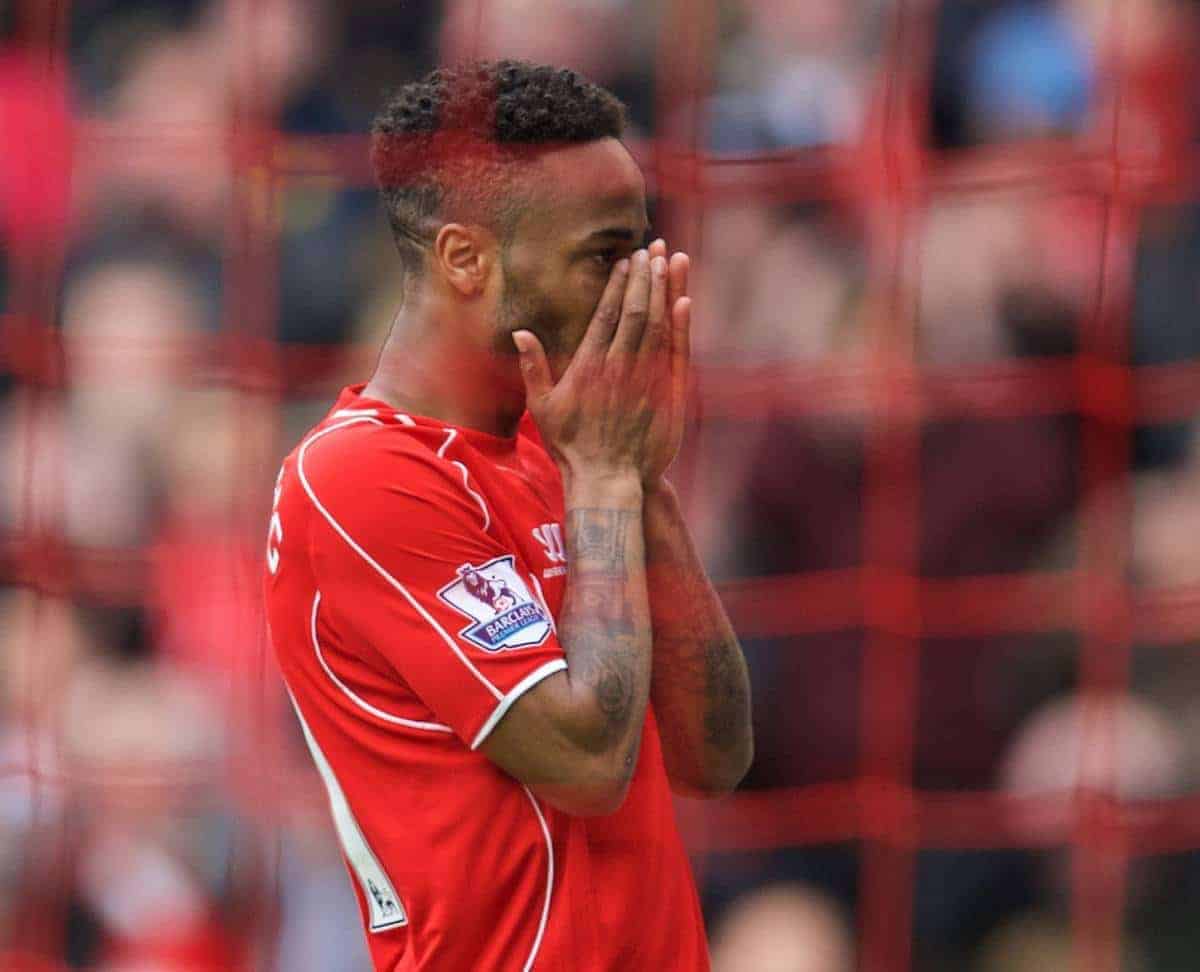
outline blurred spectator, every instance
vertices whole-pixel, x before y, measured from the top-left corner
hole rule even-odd
[[[490,0],[482,6],[474,0],[449,0],[442,25],[441,46],[443,61],[454,61],[470,57],[502,58],[509,57],[568,67],[609,88],[627,103],[634,131],[647,129],[652,120],[654,93],[650,84],[655,55],[650,6],[623,0]]]
[[[716,151],[739,152],[786,147],[823,145],[855,140],[865,115],[876,22],[871,4],[863,0],[848,3],[829,0],[798,4],[782,0],[732,4],[727,24],[736,24],[724,40],[717,69],[718,92],[710,107],[711,145]]]
[[[63,839],[71,795],[56,742],[56,726],[62,704],[61,687],[85,645],[83,633],[69,604],[20,588],[0,589],[0,944],[0,968],[22,969],[16,958],[2,954],[6,945],[46,947],[46,941],[34,942],[27,933],[32,920],[41,913],[62,908],[60,882],[47,878],[62,873],[68,850]]]
[[[164,34],[176,32],[192,26],[213,0],[88,0],[72,6],[70,22],[70,48],[74,75],[79,83],[84,107],[92,107],[111,92],[112,88],[123,78],[142,47]]]
[[[140,611],[90,608],[87,625],[97,646],[92,655],[77,665],[62,693],[61,735],[63,759],[77,785],[80,812],[76,872],[78,901],[98,929],[96,952],[99,968],[114,972],[152,962],[168,972],[230,972],[246,967],[234,936],[239,922],[221,911],[226,907],[230,822],[222,793],[212,785],[226,741],[223,721],[201,685],[153,660],[153,646]]]
[[[1059,7],[1050,3],[1005,5],[983,24],[968,55],[969,70],[968,87],[972,117],[979,141],[1076,133],[1083,126],[1093,95],[1094,67],[1088,41]]]
[[[1147,588],[1161,590],[1180,589],[1200,583],[1200,548],[1191,540],[1200,534],[1200,463],[1194,458],[1187,466],[1179,470],[1144,476],[1136,484],[1132,542],[1133,572],[1138,583]]]
[[[1078,788],[1107,792],[1126,801],[1164,798],[1180,790],[1183,772],[1182,741],[1169,720],[1152,704],[1132,696],[1113,695],[1079,696],[1056,699],[1032,714],[1014,739],[1001,771],[1002,787],[1013,796],[1071,796]],[[1068,833],[1071,820],[1068,802],[1014,816],[1014,825],[1034,844],[1040,845],[1057,841]]]
[[[1065,919],[1055,919],[1039,916],[1023,916],[1007,924],[996,932],[985,942],[973,967],[974,972],[1043,972],[1071,968],[1076,954],[1075,943],[1070,922]],[[1121,954],[1118,960],[1121,972],[1151,972],[1152,968],[1138,943],[1126,940],[1121,946]]]
[[[265,646],[261,635],[256,562],[263,544],[258,519],[247,525],[247,512],[260,513],[259,496],[246,496],[247,477],[242,466],[248,456],[265,453],[272,415],[257,402],[248,406],[232,389],[210,388],[181,392],[168,415],[173,433],[163,447],[164,499],[161,522],[151,549],[151,580],[148,599],[162,656],[201,680],[207,691],[227,709],[224,718],[240,726],[253,708],[250,699],[259,689],[252,680]]]
[[[1001,772],[1002,787],[1013,796],[1042,798],[1015,809],[1009,823],[1025,843],[1057,847],[1075,831],[1078,792],[1103,792],[1128,804],[1166,799],[1181,794],[1185,778],[1184,737],[1165,711],[1144,697],[1113,694],[1076,695],[1056,699],[1032,715],[1014,740]],[[1124,968],[1170,971],[1186,967],[1200,942],[1192,916],[1198,893],[1195,862],[1188,857],[1138,857],[1129,862],[1125,883],[1126,925],[1130,932]],[[1029,963],[1037,955],[1050,962],[1069,945],[1068,920],[1071,899],[1080,878],[1072,875],[1073,866],[1067,851],[1048,854],[1042,860],[1039,909],[1008,922],[985,946],[980,959],[981,972],[1057,967]]]
[[[1005,0],[989,4],[941,3],[933,75],[934,140],[949,147],[1065,135],[1091,139],[1106,150],[1113,111],[1120,110],[1120,151],[1126,156],[1172,168],[1179,165],[1195,134],[1196,34],[1194,9],[1185,0],[1130,0],[1114,7],[1103,0]]]
[[[855,967],[853,940],[846,919],[836,904],[815,890],[798,884],[781,884],[761,888],[745,895],[733,903],[714,928],[711,937],[712,972],[851,972]]]
[[[164,445],[172,433],[167,417],[195,359],[195,339],[205,329],[204,306],[190,279],[171,264],[154,261],[118,261],[88,269],[73,282],[63,302],[63,329],[69,378],[59,463],[70,463],[71,475],[62,481],[67,535],[80,544],[102,547],[131,547],[148,539],[153,526],[155,494]]]
[[[231,152],[247,148],[231,139],[231,124],[269,124],[277,119],[282,128],[293,131],[343,131],[348,127],[335,102],[323,96],[318,80],[332,48],[327,6],[318,0],[274,0],[245,10],[254,23],[238,26],[235,6],[211,3],[177,19],[169,29],[149,30],[124,58],[121,72],[99,103],[101,115],[127,137],[141,138],[139,152],[129,152],[121,138],[100,141],[80,190],[88,221],[83,236],[90,250],[115,245],[105,238],[119,226],[118,237],[130,237],[129,225],[144,226],[143,235],[162,237],[177,248],[192,249],[196,272],[209,277],[209,253],[218,254],[230,225],[230,208],[248,188],[234,184]],[[332,344],[345,338],[354,302],[364,282],[355,271],[361,256],[346,240],[358,238],[374,211],[372,193],[352,190],[331,179],[310,179],[292,186],[273,187],[252,213],[249,229],[260,236],[269,228],[278,234],[278,248],[254,251],[260,261],[278,256],[278,315],[271,304],[250,302],[277,293],[246,294],[247,285],[238,279],[229,327],[254,331],[261,326],[245,312],[268,313],[282,340]],[[212,280],[210,298],[216,301],[219,280]],[[230,35],[243,38],[237,45],[227,42]]]
[[[801,368],[831,363],[852,367],[861,358],[864,262],[856,239],[830,213],[818,209],[791,211],[748,202],[711,210],[706,225],[702,260],[697,262],[691,289],[695,297],[693,347],[702,382],[701,397],[724,386],[730,372],[734,382],[746,383],[754,369]],[[703,416],[687,447],[697,470],[690,498],[696,540],[710,568],[723,576],[740,571],[748,548],[754,546],[740,517],[754,515],[742,502],[755,457],[766,447],[776,405],[770,380],[754,386],[753,396],[719,396],[725,412]],[[853,453],[856,433],[831,420],[825,440],[835,464]]]

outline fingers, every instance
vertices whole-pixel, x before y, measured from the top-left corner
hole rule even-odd
[[[539,339],[530,330],[514,331],[512,336],[519,355],[519,364],[526,391],[526,400],[528,404],[536,403],[546,396],[553,388],[553,380],[551,370],[543,347]]]
[[[667,297],[668,284],[667,275],[668,267],[666,257],[659,255],[651,258],[651,289],[649,311],[641,346],[649,351],[652,356],[669,347],[671,336]]]
[[[622,307],[630,274],[630,260],[624,258],[615,264],[588,327],[580,349],[589,348],[595,352],[602,354],[607,350],[621,318]]]
[[[650,312],[652,287],[651,260],[646,250],[639,250],[633,255],[628,283],[626,287],[618,326],[612,341],[611,350],[618,353],[633,353],[640,347]]]
[[[669,282],[668,295],[669,307],[674,308],[678,300],[687,295],[690,264],[690,258],[686,253],[678,252],[671,256],[669,266],[668,276]]]
[[[668,281],[667,308],[673,308],[677,300],[687,294],[690,259],[688,255],[681,251],[670,254],[665,240],[660,237],[650,244],[648,250],[651,258],[661,256],[668,261]]]
[[[691,297],[684,296],[675,301],[671,310],[671,338],[672,376],[685,384],[690,361]]]

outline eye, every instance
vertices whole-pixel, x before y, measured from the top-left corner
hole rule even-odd
[[[619,257],[617,250],[612,248],[588,255],[588,261],[598,268],[606,270],[611,269]]]

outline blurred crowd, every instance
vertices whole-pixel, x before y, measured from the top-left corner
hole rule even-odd
[[[364,972],[367,964],[356,911],[320,790],[266,654],[257,592],[266,513],[277,462],[346,382],[363,379],[396,306],[396,262],[356,142],[389,87],[460,56],[514,56],[572,66],[613,90],[629,104],[635,143],[675,126],[681,103],[664,95],[686,45],[663,43],[673,5],[619,0],[73,0],[63,23],[64,57],[47,56],[41,3],[0,3],[0,477],[0,967],[19,970]],[[723,157],[833,157],[883,129],[886,153],[988,178],[898,204],[877,172],[852,169],[797,199],[746,192],[703,208],[656,199],[657,227],[695,257],[697,409],[677,477],[707,562],[717,579],[786,593],[810,577],[860,584],[864,566],[917,573],[931,588],[964,591],[1004,576],[1014,612],[1055,590],[1085,606],[1109,593],[1070,580],[1085,565],[1129,603],[1200,586],[1200,458],[1188,414],[1132,423],[1119,414],[1129,385],[1075,368],[1076,356],[1163,373],[1199,360],[1200,201],[1192,186],[1200,107],[1197,7],[1186,0],[805,0],[697,1],[696,36],[707,36],[698,148]],[[1072,619],[1036,632],[1017,622],[980,636],[969,600],[905,643],[916,654],[911,782],[921,790],[1052,798],[1094,788],[1133,803],[1182,795],[1200,784],[1200,677],[1195,630],[1165,645],[1142,643],[1129,624],[1100,636],[1119,676],[1083,679],[1091,632]],[[1073,889],[1070,804],[1060,813],[1011,816],[1014,848],[919,852],[912,913],[914,969],[1043,972],[1070,967]],[[837,844],[709,854],[697,862],[716,972],[849,972],[859,959],[861,847]],[[864,621],[775,630],[790,606],[763,598],[745,645],[754,680],[757,758],[744,787],[754,791],[853,781],[863,771],[865,673],[872,639]],[[1195,968],[1200,855],[1189,852],[1135,860],[1127,872],[1122,969],[1167,972]],[[881,366],[913,379],[920,421],[869,408]],[[1086,155],[1119,164],[1140,205],[1109,206],[1110,168],[1064,161]],[[1058,159],[1079,169],[1077,181],[1018,179],[1032,164]],[[1117,395],[1116,416],[1079,404]],[[358,179],[340,179],[331,160],[348,160]]]

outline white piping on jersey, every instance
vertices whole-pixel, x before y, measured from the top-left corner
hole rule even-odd
[[[532,685],[556,671],[567,668],[565,660],[556,659],[542,666],[516,686],[506,697],[467,659],[452,638],[412,596],[406,588],[358,545],[319,501],[304,472],[303,462],[308,447],[324,435],[344,427],[364,421],[380,426],[384,423],[364,413],[315,433],[301,445],[297,453],[297,472],[303,488],[315,507],[346,543],[407,600],[410,605],[427,621],[473,674],[500,702],[489,721],[493,726],[517,698]],[[522,784],[522,788],[530,802],[539,823],[547,849],[547,867],[546,890],[541,916],[530,953],[521,972],[530,972],[540,950],[548,920],[554,882],[554,851],[552,838],[542,810],[528,786]],[[441,457],[455,435],[452,428],[439,452]],[[315,645],[315,617],[320,595],[317,591],[313,611],[313,628]],[[477,496],[488,523],[487,508]],[[462,463],[454,462],[463,469],[465,486],[466,470]],[[481,743],[486,736],[481,732],[476,738]],[[293,705],[300,716],[299,709],[293,697]],[[533,578],[541,596],[540,584]],[[300,715],[302,726],[307,729]]]
[[[521,680],[514,688],[510,690],[494,709],[478,732],[470,746],[473,751],[482,744],[503,716],[522,695],[542,680],[557,672],[568,668],[564,658],[556,658],[540,666]]]
[[[288,688],[288,694],[311,755],[325,787],[336,832],[351,870],[358,882],[367,908],[369,932],[374,933],[409,924],[407,913],[389,877],[363,834],[335,773],[307,723],[294,696]]]
[[[320,430],[301,444],[297,453],[297,472],[303,488],[318,511],[350,547],[372,567],[386,582],[400,593],[410,605],[436,632],[477,680],[499,701],[505,695],[483,675],[466,656],[454,639],[416,600],[403,585],[375,560],[356,542],[319,501],[304,472],[304,460],[307,449],[320,438],[339,429],[364,421],[377,425],[384,425],[379,420],[369,417],[354,417]]]
[[[521,972],[528,972],[533,966],[541,945],[547,923],[554,882],[554,853],[552,839],[544,816],[541,809],[532,793],[526,785],[522,784],[522,788],[531,802],[538,819],[545,841],[547,849],[547,872],[546,893],[539,925],[531,951]]]
[[[472,489],[469,484],[468,470],[462,462],[455,460],[447,460],[459,468],[462,474],[464,487],[474,498],[480,507],[484,518],[483,530],[486,533],[490,527],[490,515],[486,504],[481,495]],[[448,428],[446,439],[436,454],[441,458],[445,459],[445,452],[457,434],[457,429]]]
[[[553,633],[557,634],[557,630],[555,620],[545,597],[544,593],[535,573],[530,570],[530,577],[536,590],[537,595],[540,602],[545,611]]]
[[[310,625],[312,644],[319,663],[332,682],[359,708],[384,721],[409,728],[438,732],[453,733],[452,727],[436,723],[412,720],[390,714],[368,703],[355,693],[337,677],[325,659],[320,646],[317,631],[318,611],[322,596],[319,590],[315,594],[312,607]]]

